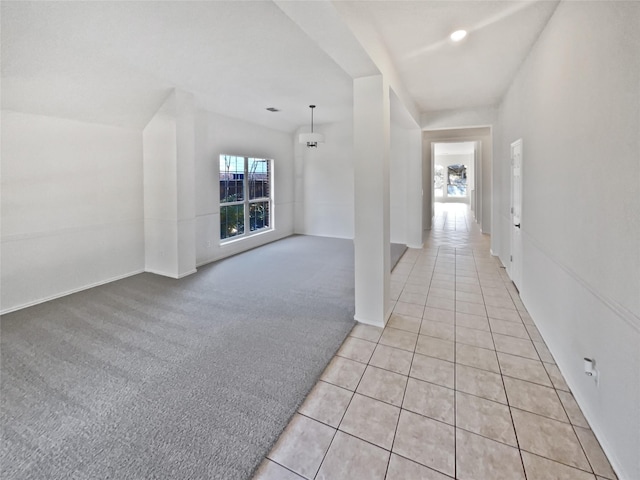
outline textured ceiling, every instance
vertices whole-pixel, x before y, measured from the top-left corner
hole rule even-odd
[[[2,108],[142,129],[174,86],[194,93],[199,107],[287,132],[309,123],[308,104],[316,104],[315,120],[318,124],[350,118],[352,105],[352,75],[376,69],[370,59],[387,59],[405,90],[422,111],[494,105],[504,93],[519,66],[556,7],[557,1],[522,2],[468,1],[325,1],[317,2],[226,1],[54,2],[2,1]],[[466,28],[471,32],[464,42],[454,45],[445,38],[455,28]],[[267,106],[282,110],[277,113],[266,112]]]

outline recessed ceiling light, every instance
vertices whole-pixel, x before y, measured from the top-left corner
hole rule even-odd
[[[269,111],[272,112],[279,112],[280,110],[274,107],[269,107],[265,109]]]
[[[467,31],[463,30],[457,30],[450,35],[451,40],[455,42],[457,42],[465,38],[467,34]]]

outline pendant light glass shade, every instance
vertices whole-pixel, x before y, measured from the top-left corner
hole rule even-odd
[[[317,133],[302,133],[299,137],[300,143],[306,143],[308,147],[317,147],[317,143],[324,143],[324,135]]]
[[[299,136],[299,143],[306,143],[307,147],[312,148],[317,147],[318,143],[324,143],[324,135],[317,133],[313,133],[313,110],[315,107],[315,105],[310,105],[311,113],[311,133],[301,133]]]

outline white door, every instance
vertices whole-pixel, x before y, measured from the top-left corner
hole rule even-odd
[[[522,185],[523,147],[522,138],[511,144],[511,250],[510,265],[508,270],[511,280],[520,291],[522,282],[522,240],[521,236],[522,214]]]

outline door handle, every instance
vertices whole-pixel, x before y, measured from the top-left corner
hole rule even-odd
[[[514,226],[518,228],[521,228],[521,224],[519,223],[514,225]]]

